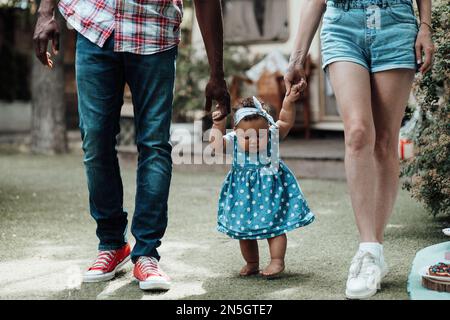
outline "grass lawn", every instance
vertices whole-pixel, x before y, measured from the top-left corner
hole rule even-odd
[[[131,262],[113,282],[79,285],[80,275],[96,255],[95,225],[88,212],[87,191],[83,165],[79,154],[52,157],[5,154],[0,157],[0,299],[28,298],[51,299],[344,299],[344,289],[349,263],[357,247],[357,234],[344,182],[300,180],[300,184],[317,218],[311,226],[288,233],[287,271],[281,279],[267,280],[258,277],[240,278],[237,274],[243,263],[236,240],[229,239],[215,231],[217,197],[224,176],[219,173],[199,173],[175,171],[172,181],[169,208],[169,226],[160,250],[162,266],[173,279],[173,289],[165,293],[144,293],[131,278]],[[433,218],[405,192],[401,190],[394,213],[386,232],[385,252],[391,271],[375,299],[407,299],[406,282],[412,260],[418,249],[446,240],[440,231],[442,221]],[[125,207],[131,216],[134,205],[135,172],[132,164],[126,164],[122,171],[125,193]],[[268,261],[267,244],[261,240],[262,266]]]

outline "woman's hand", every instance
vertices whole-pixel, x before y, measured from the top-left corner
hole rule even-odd
[[[290,62],[287,73],[285,74],[284,79],[286,90],[286,96],[289,96],[291,92],[292,87],[295,86],[297,90],[301,92],[302,91],[306,88],[307,84],[306,77],[306,73],[304,69],[303,64],[300,63]]]
[[[307,1],[301,1],[300,14],[300,20],[294,46],[294,50],[291,55],[288,69],[285,75],[284,79],[286,90],[286,95],[289,95],[293,85],[300,85],[300,91],[303,91],[307,87],[306,74],[304,67],[307,56],[311,43],[320,23],[322,16],[326,9],[325,1],[321,0],[309,0]]]
[[[417,37],[415,46],[416,56],[417,61],[418,65],[421,65],[419,70],[423,75],[430,70],[432,66],[435,49],[431,36],[432,34],[429,26],[425,24],[421,24]],[[422,53],[424,57],[422,60]]]

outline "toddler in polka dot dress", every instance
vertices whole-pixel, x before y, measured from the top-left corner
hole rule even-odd
[[[233,163],[230,171],[225,178],[220,194],[218,210],[218,230],[232,238],[239,240],[241,252],[246,263],[239,273],[244,276],[260,274],[271,279],[283,272],[285,267],[284,260],[287,244],[286,232],[309,224],[314,221],[314,215],[310,210],[302,192],[294,175],[279,157],[279,150],[278,146],[279,138],[284,138],[292,127],[295,119],[295,102],[300,96],[299,86],[294,86],[284,100],[278,121],[274,122],[273,118],[269,115],[263,102],[254,97],[245,99],[233,108],[234,114],[234,129],[225,135],[226,120],[218,110],[212,113],[213,123],[210,138],[211,144],[216,153],[228,150],[233,150]],[[269,244],[271,261],[261,272],[259,268],[259,256],[257,240],[267,239]]]

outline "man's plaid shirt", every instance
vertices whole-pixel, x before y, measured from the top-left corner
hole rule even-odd
[[[151,54],[167,50],[177,45],[180,40],[180,25],[182,20],[183,10],[182,0],[60,0],[58,6],[60,11],[71,26],[91,41],[101,47],[114,31],[114,50],[118,52],[130,52],[136,54]]]

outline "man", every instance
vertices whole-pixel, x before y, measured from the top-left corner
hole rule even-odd
[[[58,5],[60,11],[65,18],[78,32],[76,52],[76,76],[78,91],[80,125],[89,193],[90,212],[97,224],[97,235],[100,241],[97,259],[83,277],[86,283],[113,279],[117,271],[131,258],[134,264],[134,275],[143,290],[167,290],[170,286],[170,278],[160,269],[158,249],[167,225],[167,205],[172,166],[169,138],[175,74],[175,63],[180,35],[180,25],[182,18],[182,0],[131,1],[127,0],[61,0]],[[136,243],[132,251],[126,239],[127,215],[123,208],[123,187],[115,148],[125,83],[130,86],[134,109],[137,147],[139,152],[135,209],[131,227]],[[223,116],[229,113],[230,101],[223,70],[223,30],[220,0],[195,0],[197,17],[204,41],[210,66],[210,79],[206,88],[206,110],[210,111],[213,99],[217,102]],[[53,53],[57,54],[59,47],[59,27],[54,17],[56,0],[42,0],[39,8],[34,40],[36,55],[44,65],[52,67],[51,54],[47,52],[48,42],[52,42]]]

